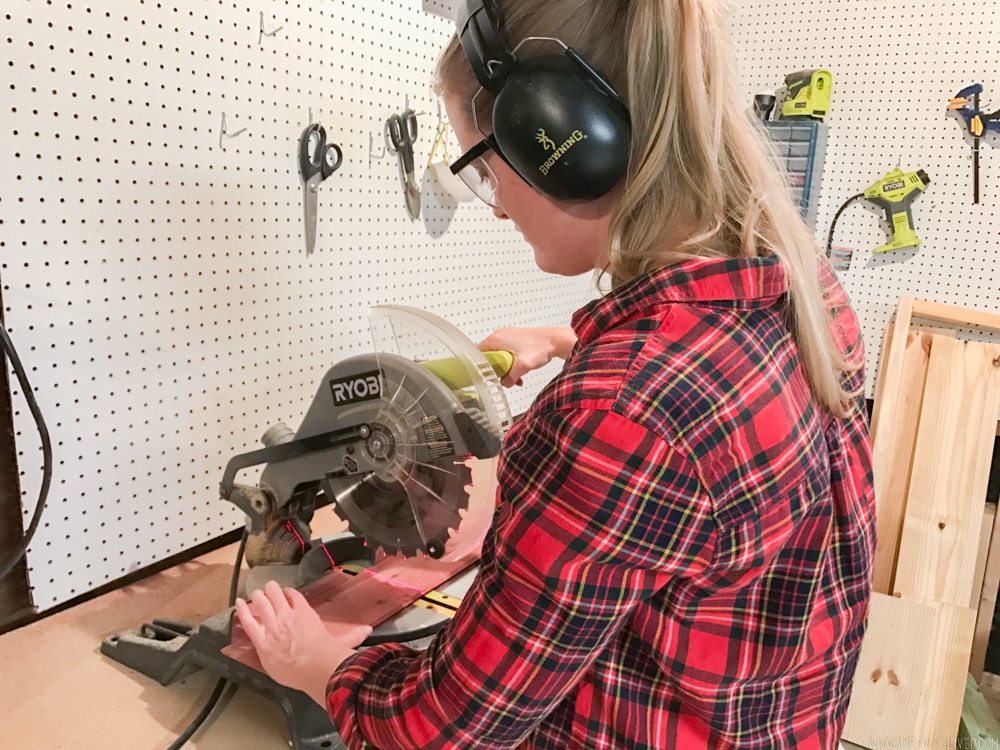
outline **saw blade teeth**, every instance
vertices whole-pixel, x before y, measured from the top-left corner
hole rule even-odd
[[[467,464],[448,457],[432,462],[411,462],[405,466],[398,466],[393,479],[387,479],[374,472],[360,480],[356,477],[334,477],[326,480],[325,490],[337,499],[335,511],[340,518],[347,521],[349,532],[365,539],[372,547],[382,547],[386,554],[410,557],[422,554],[439,559],[445,552],[449,541],[463,520],[463,513],[469,506],[468,488],[471,483],[471,472]]]

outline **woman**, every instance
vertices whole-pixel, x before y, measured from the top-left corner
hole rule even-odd
[[[455,167],[532,246],[540,269],[567,276],[596,270],[611,282],[608,294],[575,313],[572,329],[499,330],[482,345],[514,351],[516,367],[507,383],[558,355],[566,364],[507,437],[500,462],[498,508],[484,545],[481,572],[458,613],[424,653],[388,644],[358,652],[329,636],[298,593],[271,586],[237,611],[267,669],[277,681],[305,690],[328,708],[348,746],[389,748],[836,748],[842,730],[867,613],[874,513],[859,326],[843,292],[801,220],[739,99],[720,0],[467,0],[462,10],[458,35],[444,52],[437,71],[451,122],[466,155]],[[591,181],[575,174],[591,138],[584,127],[561,144],[553,130],[503,118],[559,97],[543,83],[516,80],[538,55],[571,60],[552,69],[578,75],[624,124],[600,150],[600,159],[626,139],[625,159]],[[533,134],[546,158],[535,175],[529,149]],[[559,39],[517,45],[531,36]]]

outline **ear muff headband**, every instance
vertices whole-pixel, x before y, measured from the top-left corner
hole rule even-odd
[[[511,50],[504,41],[499,31],[503,21],[496,3],[482,0],[465,0],[457,19],[458,36],[465,53],[481,86],[489,91],[494,92],[500,89],[515,67],[515,59]],[[487,6],[493,7],[493,15]]]

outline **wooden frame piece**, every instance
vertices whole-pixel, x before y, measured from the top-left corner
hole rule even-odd
[[[963,327],[975,327],[993,331],[1000,332],[1000,315],[983,311],[955,307],[941,303],[931,302],[906,298],[902,298],[908,300],[911,317]]]
[[[1000,345],[934,336],[932,344],[909,485],[892,592],[905,597],[933,600],[967,608],[973,593],[977,547],[989,477],[1000,396]]]
[[[896,743],[913,740],[913,747],[945,749],[955,749],[963,702],[964,687],[967,673],[965,660],[971,647],[976,614],[972,609],[930,601],[904,600],[876,593],[872,598],[869,614],[869,629],[861,648],[843,739],[866,748],[900,746]]]
[[[991,536],[988,551],[973,608],[978,610],[969,670],[977,683],[982,679],[993,621],[1000,581],[1000,515],[995,506],[986,506],[993,508]],[[990,517],[988,511],[983,517]]]
[[[905,340],[899,371],[899,385],[894,388],[890,415],[893,420],[893,429],[881,431],[881,440],[878,444],[879,456],[873,466],[875,484],[877,539],[873,576],[873,589],[881,593],[891,594],[910,485],[910,480],[933,337],[929,334],[911,330],[904,332],[900,330],[892,332]]]
[[[923,383],[919,381],[919,364],[914,362],[917,353],[910,349],[913,345],[914,319],[955,327],[974,327],[1000,332],[1000,315],[901,297],[895,315],[887,327],[879,363],[873,413],[870,427],[874,472],[874,487],[877,511],[877,545],[873,573],[873,590],[887,594],[892,592],[901,532],[910,480],[911,455],[905,453],[907,446],[912,447],[912,432],[919,417],[913,410],[919,410],[923,392]],[[1000,436],[1000,424],[995,432]]]

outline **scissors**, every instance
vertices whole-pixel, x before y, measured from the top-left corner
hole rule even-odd
[[[400,181],[403,189],[406,209],[410,218],[414,220],[419,217],[421,205],[421,194],[414,177],[414,159],[413,146],[416,140],[418,131],[416,115],[413,110],[407,109],[400,115],[394,114],[387,119],[384,133],[387,150],[397,156]]]
[[[303,201],[306,230],[306,246],[307,254],[311,254],[315,246],[317,224],[318,190],[321,183],[338,169],[342,163],[342,151],[337,144],[327,143],[325,130],[320,123],[311,123],[302,133],[299,140],[299,165],[303,188]]]

